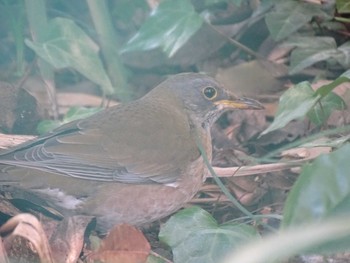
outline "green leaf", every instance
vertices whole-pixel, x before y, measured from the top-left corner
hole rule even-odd
[[[318,16],[327,17],[327,15],[321,10],[321,6],[300,1],[285,0],[276,2],[275,7],[275,11],[271,12],[267,14],[265,20],[268,28],[273,38],[277,41],[279,41],[287,37],[288,37],[309,22],[310,22],[313,17]]]
[[[57,69],[71,67],[73,68],[89,79],[102,87],[106,93],[113,93],[113,87],[105,71],[98,53],[99,49],[95,42],[79,27],[71,20],[63,18],[54,18],[48,24],[42,42],[33,42],[29,40],[26,40],[26,44],[35,51],[38,56],[45,60],[50,64]]]
[[[67,123],[78,119],[83,119],[88,117],[102,110],[102,108],[95,108],[77,107],[71,107],[64,117],[63,119],[63,123]]]
[[[262,135],[277,129],[285,127],[290,121],[306,117],[307,115],[314,124],[320,125],[326,121],[334,109],[335,110],[342,110],[346,108],[346,104],[341,97],[331,92],[334,88],[343,83],[349,81],[348,77],[350,74],[348,70],[335,80],[332,82],[319,88],[315,93],[309,82],[302,82],[286,91],[280,98],[278,109],[274,120],[268,128],[262,132]],[[319,105],[315,103],[319,101]]]
[[[300,37],[302,36],[296,36],[291,38],[286,42],[283,44],[286,46],[291,46],[299,48],[312,48],[318,51],[323,50],[332,49],[336,49],[337,45],[335,39],[332,37],[318,37],[312,36],[310,37],[306,36]]]
[[[126,52],[144,50],[149,50],[157,48],[161,48],[170,58],[196,33],[203,23],[203,19],[196,13],[191,3],[187,0],[179,0],[175,1],[169,0],[163,0],[152,13],[134,37],[129,40],[121,51],[122,52]]]
[[[40,122],[39,121],[38,127],[37,125],[36,129],[39,135],[44,134],[57,128],[61,125],[62,125],[62,122],[53,120],[44,120]]]
[[[160,239],[172,247],[174,258],[174,262],[189,263],[211,263],[218,262],[226,256],[228,252],[231,252],[241,246],[249,240],[253,238],[258,238],[259,236],[255,228],[248,225],[240,224],[224,224],[219,226],[209,213],[197,207],[182,210],[170,218],[166,224],[161,229],[160,234]]]
[[[347,107],[343,99],[337,95],[335,93],[331,92],[323,98],[309,111],[307,115],[308,117],[314,124],[319,126],[326,122],[329,117],[334,110],[343,110]]]
[[[337,50],[325,50],[319,51],[312,49],[295,49],[291,54],[290,61],[291,59],[289,70],[290,75],[295,74],[312,65],[318,62],[327,60],[328,59],[337,54]]]
[[[214,218],[207,212],[199,207],[194,206],[189,208],[181,210],[169,219],[161,228],[159,235],[160,240],[164,242],[173,247],[176,246],[184,240],[188,236],[190,232],[208,228],[216,228],[218,225]]]
[[[102,108],[93,108],[77,107],[73,107],[68,110],[68,111],[64,116],[62,121],[56,120],[44,120],[39,123],[37,127],[37,130],[39,134],[43,134],[53,130],[54,129],[64,124],[75,120],[82,119],[86,118],[102,110]]]
[[[345,71],[339,78],[342,77],[344,77],[348,79],[349,82],[350,80],[350,70]]]
[[[305,225],[296,226],[281,230],[276,234],[269,235],[263,239],[253,242],[234,252],[231,256],[226,259],[223,263],[235,263],[239,262],[250,263],[258,263],[295,262],[294,260],[285,260],[289,257],[299,254],[311,253],[324,254],[328,252],[349,251],[349,246],[350,224],[349,226],[350,216],[341,216],[334,218],[319,222],[315,222]],[[306,262],[314,262],[313,260],[309,260]]]
[[[350,12],[350,4],[349,0],[336,0],[336,4],[337,12],[340,14],[349,14]]]
[[[320,97],[324,97],[326,96],[335,88],[341,84],[350,81],[349,76],[350,78],[350,70],[345,72],[342,75],[335,80],[328,84],[321,86],[318,90],[317,88],[316,94],[318,94],[322,96]]]
[[[330,154],[319,156],[313,163],[304,166],[299,177],[288,196],[284,209],[284,215],[282,223],[282,228],[305,227],[311,223],[319,223],[320,227],[324,228],[323,224],[327,224],[334,219],[349,218],[350,214],[350,179],[349,175],[350,165],[349,159],[350,153],[350,144],[348,143],[339,149]],[[342,236],[328,235],[326,242],[307,249],[309,253],[326,253],[342,251],[349,251],[350,236],[348,234]]]
[[[350,23],[350,18],[338,17],[334,17],[335,20],[341,22],[346,23]]]
[[[290,59],[291,60],[289,70],[290,74],[294,74],[318,62],[326,60],[335,56],[338,54],[336,43],[334,39],[330,37],[297,37],[291,40],[286,44],[298,47],[292,51]]]
[[[290,74],[294,74],[320,61],[335,60],[345,68],[348,68],[350,65],[350,42],[346,42],[342,45],[337,48],[336,42],[333,38],[329,37],[295,37],[289,41],[284,45],[296,47],[297,48],[292,51],[290,59],[291,61],[289,70]]]
[[[349,158],[350,154],[350,144],[347,144],[330,154],[319,156],[312,164],[308,164],[304,166],[299,177],[288,196],[284,209],[284,215],[282,223],[283,228],[317,221],[340,214],[350,214],[350,178],[349,174],[350,166]]]
[[[350,66],[350,41],[346,42],[338,47],[338,53],[336,57],[335,55],[335,58],[344,68],[348,69]]]
[[[278,109],[275,117],[273,122],[267,129],[263,131],[261,135],[263,135],[274,130],[282,128],[287,125],[290,121],[302,118],[304,118],[306,115],[315,104],[321,96],[315,93],[311,87],[310,83],[306,82],[302,82],[297,85],[287,90],[280,98]]]
[[[334,110],[343,110],[346,108],[346,104],[342,98],[331,91],[342,83],[349,82],[349,78],[345,76],[349,73],[345,72],[339,77],[335,80],[330,83],[319,88],[315,93],[321,96],[321,100],[315,106],[308,114],[309,119],[316,125],[320,125],[324,123],[328,118],[333,111]]]

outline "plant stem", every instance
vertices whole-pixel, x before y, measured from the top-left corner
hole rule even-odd
[[[44,0],[25,0],[25,3],[30,30],[32,35],[33,41],[38,42],[42,42],[45,38],[47,23],[46,6]],[[58,120],[58,113],[56,93],[55,86],[54,77],[54,73],[51,65],[42,59],[38,58],[38,66],[43,80],[46,85],[49,97],[51,101],[52,109],[54,118]]]
[[[117,96],[123,101],[130,99],[130,92],[128,92],[125,77],[125,69],[122,63],[118,54],[119,47],[118,42],[118,38],[116,34],[107,8],[106,1],[87,0],[87,2],[94,25],[99,38],[99,42],[104,59],[106,63],[107,71],[113,85],[117,87],[116,92]]]

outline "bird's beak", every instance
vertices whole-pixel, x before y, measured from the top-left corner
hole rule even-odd
[[[221,100],[214,102],[215,105],[220,108],[225,109],[223,108],[230,109],[252,109],[259,110],[264,109],[264,106],[262,104],[255,100],[247,98],[235,98],[231,100]]]

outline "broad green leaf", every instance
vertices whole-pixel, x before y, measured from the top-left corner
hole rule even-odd
[[[335,40],[330,37],[294,37],[285,44],[297,47],[291,54],[290,61],[291,59],[289,70],[290,74],[294,74],[320,61],[326,60],[335,56],[339,53],[337,50],[337,46]]]
[[[336,49],[324,50],[319,51],[314,49],[303,49],[299,48],[294,50],[291,54],[290,61],[289,73],[291,74],[295,74],[312,65],[318,62],[327,60],[337,54],[337,50]]]
[[[60,18],[55,18],[50,21],[47,26],[44,39],[39,43],[26,40],[26,44],[35,51],[38,56],[45,60],[50,64],[57,69],[65,68],[69,67],[73,68],[89,79],[102,87],[106,93],[113,93],[113,87],[105,71],[98,53],[99,49],[95,42],[79,27],[70,19]]]
[[[348,0],[336,0],[336,4],[337,12],[340,14],[349,14],[350,12],[350,1]]]
[[[228,224],[218,225],[209,213],[197,207],[193,207],[188,209],[183,210],[176,214],[161,228],[160,235],[161,240],[165,242],[172,247],[174,258],[174,262],[189,263],[211,263],[218,262],[226,256],[228,252],[231,252],[241,246],[249,240],[253,238],[258,238],[259,236],[255,228],[248,225],[240,224]]]
[[[69,109],[69,110],[65,115],[63,119],[63,123],[67,123],[78,119],[83,119],[88,117],[102,110],[102,108],[95,108],[77,107],[73,107]]]
[[[275,11],[271,12],[267,14],[265,20],[268,28],[273,38],[278,41],[288,37],[309,22],[310,22],[313,17],[318,16],[328,16],[321,10],[321,6],[300,1],[285,0],[283,1],[276,1],[275,7]]]
[[[339,21],[337,22],[350,23],[350,19],[349,18],[339,17],[334,17],[334,20]]]
[[[282,223],[283,228],[319,221],[329,217],[341,214],[350,214],[350,175],[349,177],[350,165],[349,159],[350,153],[350,144],[345,144],[343,147],[330,154],[322,155],[315,160],[312,164],[308,164],[304,166],[300,175],[288,196],[284,209],[284,215]]]
[[[332,37],[320,37],[310,36],[312,37],[304,36],[294,36],[290,38],[282,45],[287,46],[291,46],[304,49],[307,48],[311,48],[319,51],[321,50],[336,49],[337,45],[335,39]]]
[[[339,21],[335,21],[336,19],[336,17],[333,17],[335,18],[331,21],[326,21],[322,22],[321,26],[327,30],[334,31],[342,31],[347,30],[347,29],[344,23],[342,23]]]
[[[350,41],[346,42],[337,48],[339,52],[338,53],[336,57],[335,55],[335,59],[346,69],[348,69],[350,66]]]
[[[350,81],[350,71],[347,71],[344,73],[339,77],[335,80],[328,84],[324,85],[318,89],[317,88],[316,94],[322,95],[320,96],[323,97],[327,96],[334,88],[335,88],[341,84]]]
[[[343,110],[346,108],[346,104],[343,99],[331,91],[336,87],[341,84],[350,81],[346,76],[347,72],[345,73],[330,83],[319,88],[315,93],[321,96],[319,103],[315,105],[315,106],[308,114],[309,119],[316,125],[320,125],[324,123],[328,118],[333,111],[334,110]]]
[[[62,125],[62,122],[58,120],[41,120],[36,128],[36,129],[39,135],[44,134],[57,128]]]
[[[333,219],[349,218],[350,214],[350,178],[349,174],[350,166],[349,158],[350,154],[350,144],[347,143],[339,149],[330,154],[319,156],[313,163],[304,166],[299,177],[288,196],[284,209],[284,215],[282,223],[283,229],[303,226],[306,227],[311,223],[319,223],[320,227],[326,228],[322,225],[327,224]],[[323,244],[318,244],[306,249],[308,252],[317,253],[332,253],[340,251],[349,251],[350,234],[341,236],[329,235]]]
[[[291,52],[290,65],[290,74],[294,74],[320,61],[335,60],[345,68],[348,68],[350,65],[350,42],[346,42],[337,48],[336,42],[333,38],[329,37],[294,37],[284,44],[290,46],[297,47]]]
[[[308,82],[302,82],[297,85],[287,90],[280,98],[278,109],[275,117],[273,122],[267,129],[262,132],[262,135],[272,131],[278,129],[282,128],[287,125],[290,121],[302,118],[304,118],[317,101],[321,96],[316,94],[313,90],[311,86]]]
[[[120,52],[125,52],[143,50],[149,50],[157,48],[161,48],[170,58],[196,33],[203,23],[203,19],[197,14],[189,0],[179,0],[175,1],[169,0],[163,0],[159,5],[151,14],[140,29],[135,36],[130,39]]]
[[[170,218],[165,225],[162,226],[159,235],[160,240],[166,243],[170,246],[176,246],[186,238],[190,232],[199,230],[203,228],[216,228],[218,225],[214,218],[207,212],[199,207],[194,206],[180,211]]]
[[[321,254],[340,251],[340,250],[347,251],[349,250],[349,239],[347,238],[350,234],[350,216],[341,216],[334,218],[319,222],[315,222],[305,225],[295,226],[278,231],[278,233],[267,236],[264,239],[256,240],[246,245],[237,251],[235,251],[222,263],[235,263],[239,262],[250,263],[265,263],[290,262],[287,258],[295,255],[308,253]],[[306,262],[314,262],[313,260],[309,260]]]
[[[342,74],[341,77],[345,77],[349,80],[347,81],[350,81],[350,70],[348,70]]]
[[[43,134],[53,130],[54,129],[64,124],[75,120],[82,119],[86,118],[102,110],[102,108],[93,108],[77,107],[73,107],[69,109],[69,110],[64,116],[62,121],[56,120],[44,120],[39,123],[37,127],[37,130],[39,134]]]
[[[315,123],[314,124],[319,126],[325,123],[331,114],[334,110],[344,110],[346,107],[346,105],[342,98],[340,97],[336,94],[332,92],[327,95],[321,99],[319,101],[308,113],[307,115],[311,122]]]

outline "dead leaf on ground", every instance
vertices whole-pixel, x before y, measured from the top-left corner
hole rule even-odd
[[[56,262],[73,263],[77,262],[82,250],[84,243],[84,234],[87,226],[90,222],[92,218],[91,216],[71,216],[63,219],[58,225],[55,229],[54,233],[50,236],[50,243],[53,256]]]
[[[150,252],[150,245],[144,236],[141,231],[132,226],[126,224],[122,224],[113,228],[107,237],[103,239],[100,248],[95,252],[91,253],[88,257],[89,260],[92,260],[107,263],[137,263],[146,262],[148,256]]]
[[[34,258],[39,258],[40,262],[53,263],[53,259],[50,247],[45,233],[40,223],[36,217],[30,214],[23,213],[16,216],[7,221],[0,229],[0,233],[3,237],[2,239],[6,253],[0,256],[8,259],[9,255],[17,261],[23,261],[32,262]]]

